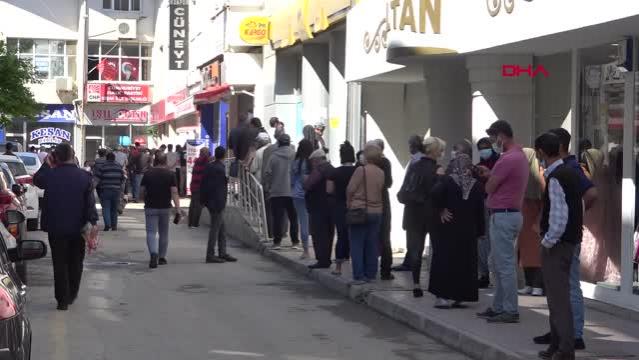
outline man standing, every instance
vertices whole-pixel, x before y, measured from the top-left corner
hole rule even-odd
[[[44,146],[40,146],[40,148],[38,154],[38,158],[39,158],[41,163],[44,164],[46,160],[46,159],[49,154]]]
[[[103,231],[117,230],[117,224],[119,204],[120,199],[125,180],[124,171],[122,167],[116,162],[116,157],[114,153],[110,153],[106,155],[106,162],[96,169],[94,176],[97,180],[97,188],[100,195],[100,199],[105,227]]]
[[[208,147],[203,147],[200,151],[199,157],[195,161],[193,166],[191,184],[190,183],[191,199],[188,216],[188,227],[199,227],[199,224],[202,210],[202,206],[200,192],[201,184],[204,173],[210,159],[210,152]]]
[[[142,149],[141,150],[140,143],[135,142],[135,147],[131,153],[130,158],[128,163],[129,167],[132,177],[131,181],[132,189],[133,202],[139,201],[140,196],[140,188],[142,179],[145,172],[149,169],[149,165],[150,155]]]
[[[4,154],[2,155],[15,156],[17,156],[13,153],[14,147],[15,147],[13,143],[9,142],[7,142],[6,145],[6,150]]]
[[[114,153],[115,155],[115,161],[124,169],[126,169],[128,161],[128,157],[124,150],[122,146],[117,146]]]
[[[150,259],[149,268],[157,268],[158,264],[163,265],[167,265],[166,255],[167,255],[169,239],[169,219],[171,211],[171,200],[174,204],[174,214],[180,213],[180,200],[178,194],[177,184],[175,173],[167,168],[167,156],[163,153],[157,153],[155,160],[156,165],[145,173],[141,182],[140,197],[145,202],[145,212],[147,245],[150,255]]]
[[[584,350],[586,346],[583,339],[584,323],[584,304],[583,295],[580,282],[580,263],[581,243],[577,243],[575,247],[571,265],[570,278],[570,296],[574,326],[574,332],[575,340],[574,342],[575,350]],[[569,150],[571,140],[571,136],[569,132],[561,127],[548,131],[558,137],[560,145],[559,150],[559,154],[565,166],[572,168],[578,176],[578,186],[579,194],[584,203],[586,211],[591,208],[598,196],[596,188],[590,179],[584,174],[583,170],[574,155],[570,155]],[[533,340],[536,344],[542,344],[546,345],[551,343],[551,333],[533,338]]]
[[[269,122],[270,126],[270,127],[274,129],[274,137],[276,140],[280,137],[279,136],[285,133],[284,124],[276,117],[272,117]]]
[[[274,240],[273,249],[279,249],[280,248],[283,235],[285,232],[284,212],[287,214],[290,225],[290,235],[293,248],[297,248],[299,244],[298,231],[298,221],[296,212],[294,206],[291,191],[291,164],[296,154],[290,145],[290,137],[286,134],[281,134],[278,140],[278,147],[273,153],[269,161],[266,165],[264,183],[265,191],[269,193],[273,217],[273,230]]]
[[[54,270],[55,295],[58,310],[67,310],[78,296],[83,268],[83,263],[85,252],[85,242],[82,235],[83,231],[88,222],[95,228],[98,219],[90,174],[76,166],[74,152],[69,144],[63,143],[56,147],[53,156],[49,156],[34,177],[34,184],[44,191],[43,228],[48,234]]]
[[[380,264],[380,280],[393,280],[394,276],[391,272],[391,268],[393,260],[390,233],[391,235],[391,208],[389,190],[393,183],[391,163],[383,154],[385,142],[381,139],[373,140],[382,151],[382,155],[380,167],[384,172],[385,182],[384,181],[383,202],[383,212],[380,239],[380,255],[381,259]]]
[[[207,207],[211,217],[211,222],[209,234],[209,238],[206,253],[206,263],[213,263],[234,262],[238,260],[227,253],[226,234],[224,220],[224,210],[226,206],[227,196],[227,186],[228,180],[226,176],[226,169],[223,162],[226,156],[226,149],[218,146],[215,150],[215,161],[207,165],[203,178],[200,191],[200,196],[202,204]],[[218,251],[219,256],[216,256],[216,246]]]
[[[570,292],[570,281],[571,265],[576,246],[582,242],[583,209],[579,185],[580,180],[577,172],[562,160],[560,153],[560,138],[552,133],[546,133],[537,138],[535,142],[535,149],[540,157],[546,164],[545,176],[547,185],[544,195],[544,204],[540,226],[542,238],[542,268],[547,299],[550,314],[551,340],[549,348],[539,353],[541,359],[570,360],[575,359],[574,343],[575,339]]]
[[[492,308],[476,315],[492,323],[514,323],[519,322],[516,260],[515,243],[520,230],[523,224],[521,209],[529,175],[528,161],[520,146],[514,142],[512,128],[508,122],[500,120],[493,123],[486,132],[502,154],[492,170],[485,167],[480,167],[480,177],[486,179],[485,189],[488,196],[487,204],[490,216],[490,236],[492,256],[495,274],[495,291]]]

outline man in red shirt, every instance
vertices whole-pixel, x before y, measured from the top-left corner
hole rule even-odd
[[[188,227],[199,227],[199,223],[202,211],[202,205],[200,199],[200,188],[201,184],[207,164],[210,162],[210,153],[209,148],[205,147],[200,150],[200,156],[195,160],[192,172],[192,177],[190,186],[191,194],[191,199],[188,216]]]

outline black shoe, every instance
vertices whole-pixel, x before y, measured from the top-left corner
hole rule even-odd
[[[223,259],[219,257],[215,256],[211,257],[207,257],[206,262],[207,263],[224,263],[227,262]]]
[[[565,353],[560,351],[558,351],[553,355],[552,360],[573,360],[575,359],[575,355],[574,352],[569,353]]]
[[[410,267],[403,264],[402,265],[394,266],[390,269],[393,271],[400,272],[411,271]]]
[[[105,226],[103,230],[105,232],[111,231],[109,230],[112,228],[108,227]]]
[[[384,274],[380,276],[380,279],[386,281],[394,280],[396,278],[390,273],[386,274]]]
[[[415,298],[419,298],[423,297],[424,294],[422,289],[420,288],[416,288],[414,289],[413,290],[413,295]]]
[[[326,265],[325,264],[315,263],[317,264],[309,265],[308,268],[311,269],[325,269],[330,268],[330,264]]]
[[[558,349],[554,347],[550,346],[547,350],[540,351],[538,354],[538,356],[539,358],[548,360],[553,358],[554,354],[556,353]]]
[[[168,263],[166,259],[167,258],[160,258],[158,262],[159,265],[167,265]]]
[[[153,269],[158,267],[158,255],[154,254],[152,254],[150,260],[149,267]]]
[[[574,345],[574,349],[577,350],[585,350],[586,348],[585,342],[584,342],[583,338],[578,338],[580,339],[575,339]]]
[[[57,308],[57,310],[64,311],[68,310],[68,304],[62,303],[58,303]]]
[[[227,254],[223,255],[218,257],[220,258],[227,262],[237,262],[237,259]]]
[[[476,315],[477,317],[486,319],[495,317],[496,316],[501,314],[502,313],[498,313],[492,310],[492,308],[489,308],[484,311],[485,312],[477,313]]]
[[[111,231],[117,231],[118,230],[117,226],[113,226],[111,229]]]
[[[549,345],[551,342],[552,337],[550,332],[543,335],[539,336],[533,338],[533,342],[536,344],[541,345]]]
[[[490,281],[488,276],[481,276],[479,280],[478,286],[480,289],[484,289],[489,288],[490,284]]]

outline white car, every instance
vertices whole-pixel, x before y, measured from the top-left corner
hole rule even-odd
[[[26,207],[27,229],[31,231],[37,230],[39,225],[39,201],[38,188],[33,185],[33,177],[29,174],[23,161],[18,156],[4,155],[0,155],[0,162],[5,163],[11,171],[17,183],[18,183],[26,187],[26,191],[25,195],[26,201]]]
[[[26,168],[28,174],[32,176],[39,170],[42,164],[38,155],[38,154],[30,152],[16,152],[15,154],[22,160]]]

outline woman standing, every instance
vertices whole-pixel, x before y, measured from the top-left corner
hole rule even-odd
[[[295,209],[297,213],[303,250],[301,259],[305,259],[309,258],[309,214],[306,206],[304,184],[304,178],[310,174],[309,158],[313,151],[312,145],[310,141],[304,139],[299,142],[297,152],[291,168],[291,182],[292,190],[291,192]]]
[[[342,165],[334,170],[329,176],[328,189],[335,197],[336,201],[335,214],[336,212],[335,221],[337,232],[337,243],[335,249],[336,267],[333,275],[341,275],[342,263],[349,259],[350,249],[349,229],[346,223],[346,213],[347,209],[346,200],[347,199],[346,190],[352,176],[355,171],[355,153],[354,149],[348,141],[347,141],[340,146],[340,159]]]
[[[325,153],[322,149],[314,150],[309,159],[311,165],[310,174],[304,179],[305,199],[309,215],[309,222],[314,249],[317,263],[309,266],[310,269],[325,269],[330,268],[331,262],[331,256],[335,230],[334,225],[334,198],[327,193],[327,184],[328,176],[332,173],[334,169],[328,161]]]
[[[315,150],[320,149],[320,146],[315,129],[312,125],[306,125],[303,129],[303,135],[305,140],[309,141],[313,145],[313,149]]]
[[[484,195],[480,185],[472,174],[472,160],[466,154],[460,154],[450,162],[446,174],[434,188],[432,194],[433,205],[436,212],[442,214],[439,221],[435,221],[434,228],[432,232],[432,255],[429,286],[429,291],[437,297],[435,308],[463,307],[460,303],[478,301],[477,252],[477,238],[484,233]]]
[[[365,154],[367,165],[358,167],[353,174],[346,190],[347,200],[347,206],[350,211],[357,210],[363,211],[366,215],[361,223],[350,223],[351,257],[353,277],[352,285],[360,285],[372,281],[376,278],[378,265],[378,248],[382,221],[383,207],[383,193],[385,182],[384,172],[379,165],[382,159],[382,150],[377,144],[370,142],[365,147]]]
[[[524,148],[523,150],[528,159],[530,170],[529,178],[522,209],[523,219],[523,225],[518,238],[519,258],[520,266],[523,267],[525,278],[525,287],[518,292],[523,295],[543,296],[543,280],[541,270],[541,263],[539,247],[541,240],[539,226],[541,219],[543,204],[543,194],[545,186],[545,182],[543,174],[543,170],[539,163],[534,150],[529,148]]]

